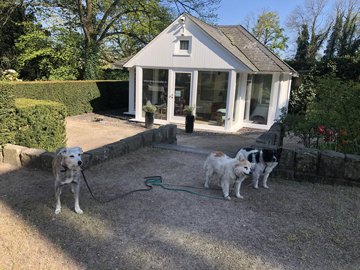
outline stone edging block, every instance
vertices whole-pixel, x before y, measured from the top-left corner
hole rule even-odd
[[[91,166],[105,161],[112,158],[118,157],[147,146],[151,146],[157,143],[176,143],[177,125],[163,125],[157,129],[148,130],[138,134],[98,148],[88,151],[83,154],[84,167],[87,168]],[[52,161],[55,156],[55,153],[46,151],[41,149],[36,149],[10,144],[5,144],[0,150],[0,162],[4,162],[18,167],[25,166],[40,168],[47,170],[51,170],[52,166]]]

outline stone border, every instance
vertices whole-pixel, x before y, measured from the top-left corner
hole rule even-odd
[[[308,181],[312,183],[350,185],[360,187],[360,156],[358,155],[345,154],[333,151],[321,151],[316,149],[306,148],[300,148],[292,149],[282,147],[282,141],[283,135],[280,123],[275,123],[270,129],[259,137],[256,141],[255,148],[276,150],[277,151],[281,150],[281,154],[278,166],[274,170],[272,174],[276,177],[280,177],[284,179],[299,181]]]
[[[84,152],[83,157],[84,167],[87,168],[112,158],[118,157],[144,147],[152,146],[154,144],[165,143],[172,144],[177,142],[176,133],[177,135],[177,126],[170,124],[168,125],[161,126],[157,129],[151,129],[138,134],[98,148]],[[15,166],[20,167],[24,166],[47,170],[51,170],[52,163],[55,153],[53,152],[46,152],[45,150],[29,148],[21,146],[9,144],[5,144],[0,150],[0,162],[8,163]]]

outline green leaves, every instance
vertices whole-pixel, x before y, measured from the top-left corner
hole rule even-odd
[[[252,32],[258,40],[270,49],[270,50],[279,55],[280,52],[285,50],[287,47],[286,43],[288,39],[284,32],[284,29],[280,27],[279,18],[278,14],[275,12],[263,12],[258,18],[257,22],[253,28]]]

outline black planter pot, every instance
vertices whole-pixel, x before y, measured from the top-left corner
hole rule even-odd
[[[185,129],[186,133],[192,133],[194,130],[194,122],[195,118],[194,115],[186,115]]]
[[[149,112],[145,112],[145,126],[147,129],[151,129],[153,128],[154,118],[154,113]]]

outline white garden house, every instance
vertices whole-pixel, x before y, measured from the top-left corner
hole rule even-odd
[[[136,121],[144,121],[144,113],[141,108],[149,101],[157,107],[155,115],[155,123],[163,124],[167,123],[184,124],[185,120],[183,110],[186,105],[194,107],[195,121],[195,129],[233,132],[243,127],[268,129],[280,115],[282,107],[287,107],[291,85],[292,76],[296,76],[296,71],[281,60],[264,46],[242,26],[212,26],[188,14],[183,14],[172,23],[146,46],[123,65],[129,69],[129,114],[134,114]]]

